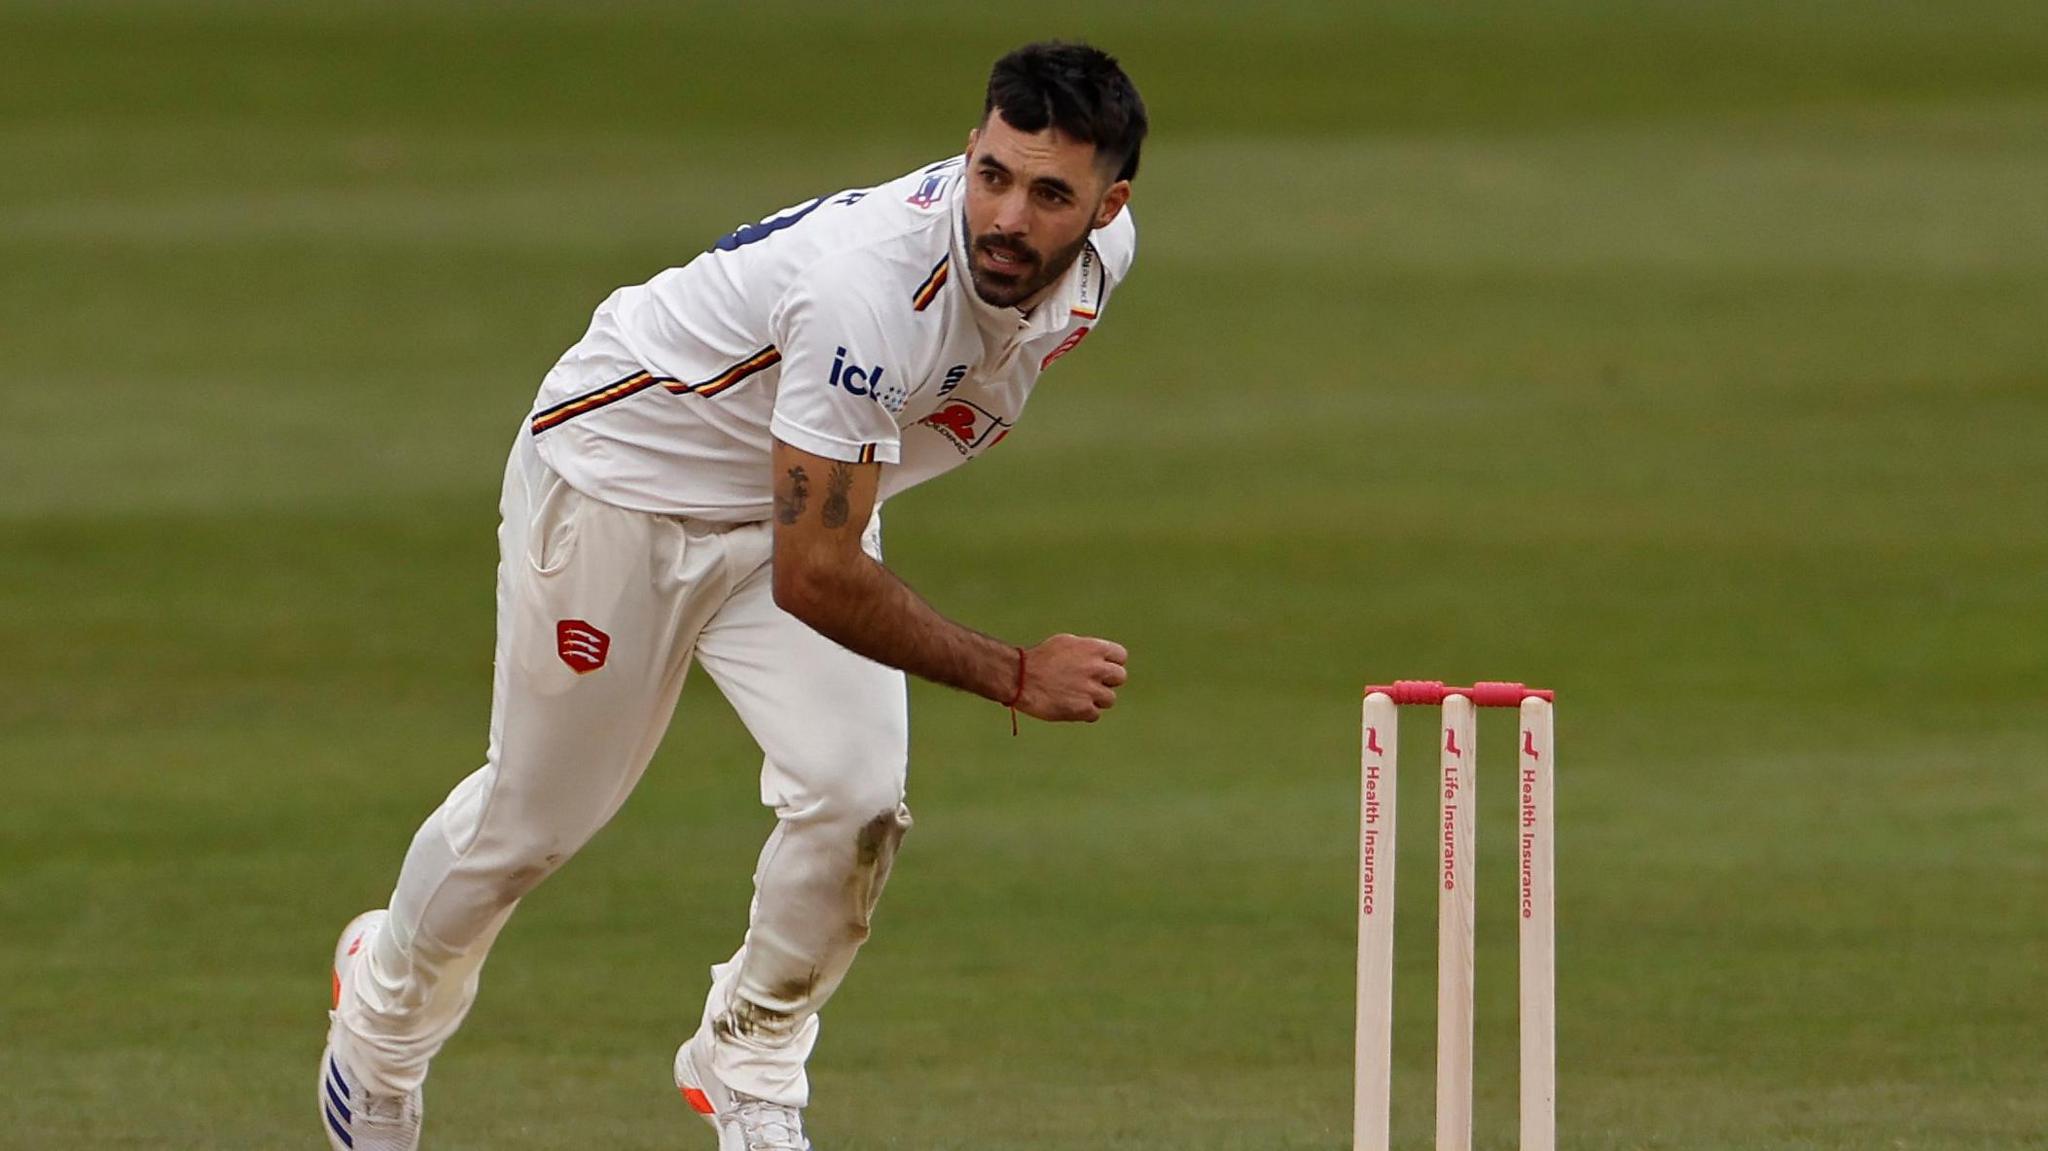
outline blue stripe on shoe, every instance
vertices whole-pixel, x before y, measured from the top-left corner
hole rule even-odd
[[[352,1111],[335,1092],[334,1084],[330,1082],[326,1086],[327,1096],[333,1107],[338,1113],[341,1119],[345,1121],[352,1121]]]
[[[335,1116],[332,1111],[323,1107],[323,1113],[330,1128],[346,1147],[353,1149],[353,1140],[351,1134]]]
[[[343,1098],[352,1098],[352,1093],[333,1056],[330,1053],[328,1065],[331,1083],[338,1088]]]

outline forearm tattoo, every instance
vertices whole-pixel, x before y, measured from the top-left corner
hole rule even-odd
[[[808,477],[803,467],[799,465],[788,469],[786,490],[777,492],[775,496],[775,516],[780,523],[787,525],[796,523],[806,506],[808,497]]]
[[[826,497],[821,510],[822,524],[828,528],[838,528],[845,525],[849,516],[849,495],[853,480],[852,468],[842,462],[835,462],[828,476]]]

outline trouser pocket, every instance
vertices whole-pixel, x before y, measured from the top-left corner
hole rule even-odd
[[[586,499],[552,470],[539,464],[527,478],[529,509],[525,549],[526,562],[537,575],[551,575],[563,569],[573,554],[577,533],[577,513]]]

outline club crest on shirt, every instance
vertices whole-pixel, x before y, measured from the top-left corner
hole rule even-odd
[[[905,201],[918,208],[929,209],[944,199],[950,179],[950,172],[935,172],[926,176],[917,189]]]
[[[967,455],[982,448],[991,447],[1006,435],[1012,426],[986,410],[968,401],[955,399],[948,401],[918,423],[943,435],[960,454]]]

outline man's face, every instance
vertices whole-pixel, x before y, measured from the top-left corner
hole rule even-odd
[[[1099,167],[1093,144],[1073,140],[1053,127],[1029,134],[1008,125],[997,109],[969,137],[966,162],[967,178],[966,216],[971,280],[980,299],[993,306],[1029,307],[1057,281],[1077,257],[1092,230],[1109,224],[1130,196],[1128,181],[1115,181]]]

